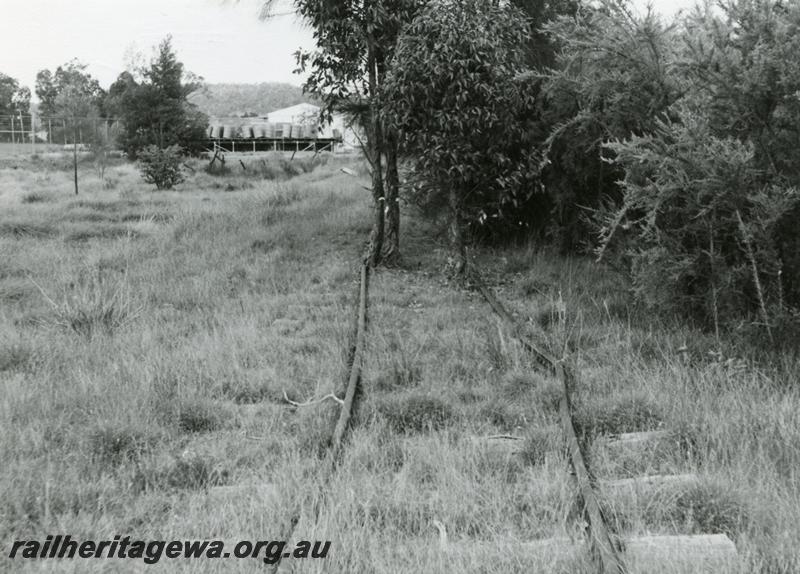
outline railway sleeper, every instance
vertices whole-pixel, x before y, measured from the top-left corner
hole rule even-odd
[[[739,558],[734,543],[724,534],[705,535],[675,535],[641,536],[624,539],[622,543],[623,551],[622,556],[629,574],[733,574],[740,571]],[[589,553],[586,542],[565,537],[520,542],[472,541],[439,542],[443,551],[456,561],[460,557],[486,558],[493,554],[513,555],[521,562],[548,565],[548,571],[584,572],[590,562],[588,558]]]

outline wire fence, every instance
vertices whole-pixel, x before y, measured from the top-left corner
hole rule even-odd
[[[15,115],[0,115],[0,143],[9,145],[16,151],[23,152],[27,151],[36,152],[38,146],[87,146],[110,141],[118,122],[117,118],[89,117],[78,117],[72,118],[56,116],[41,116],[33,114],[19,114]]]

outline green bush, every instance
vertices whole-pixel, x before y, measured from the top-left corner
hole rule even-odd
[[[617,162],[626,167],[624,203],[607,220],[603,232],[605,246],[618,231],[631,266],[635,291],[639,299],[651,307],[700,319],[708,325],[719,325],[778,305],[781,298],[781,262],[775,239],[775,227],[796,203],[796,195],[788,188],[766,182],[754,162],[755,152],[752,143],[714,136],[707,121],[694,112],[685,109],[680,112],[681,123],[663,124],[655,134],[610,145],[617,155]]]
[[[800,9],[769,0],[731,4],[722,15],[704,7],[686,18],[680,71],[684,94],[649,131],[607,144],[616,166],[624,168],[623,201],[601,217],[601,252],[615,244],[617,256],[629,266],[638,298],[655,309],[686,315],[719,332],[723,327],[741,327],[742,322],[767,328],[770,340],[777,325],[791,332],[792,310],[800,307],[800,259],[796,256],[800,238],[796,221],[800,206],[797,189],[800,184],[800,161],[796,152],[800,137],[800,69],[794,56],[800,48],[800,39],[794,32],[800,24]]]
[[[584,249],[593,230],[589,213],[607,202],[618,203],[621,194],[616,182],[625,175],[621,166],[608,163],[601,155],[603,142],[650,132],[656,121],[678,97],[681,88],[674,72],[674,35],[655,13],[635,14],[624,1],[602,0],[581,8],[576,16],[559,18],[545,27],[560,47],[554,68],[543,83],[540,105],[543,122],[548,126],[548,134],[541,144],[541,179],[545,194],[532,197],[519,215],[529,221],[542,220],[541,212],[548,213],[547,236],[564,251]]]
[[[171,189],[176,185],[184,181],[182,170],[183,156],[182,148],[176,144],[165,148],[160,148],[154,145],[150,145],[139,151],[139,165],[143,178],[147,183],[155,184],[158,190]]]

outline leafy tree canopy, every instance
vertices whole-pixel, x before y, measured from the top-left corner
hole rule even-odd
[[[322,121],[330,120],[333,110],[345,112],[365,131],[364,151],[372,170],[372,192],[374,203],[374,220],[367,259],[371,265],[376,265],[382,257],[391,258],[399,255],[399,223],[397,149],[395,134],[384,127],[379,108],[387,66],[394,52],[396,41],[404,25],[410,22],[424,2],[420,0],[293,0],[296,10],[312,28],[317,49],[310,52],[299,51],[296,55],[300,71],[310,72],[304,88],[322,101]],[[267,1],[264,5],[266,17],[275,2]],[[387,241],[384,254],[384,235]]]
[[[30,102],[31,96],[30,89],[26,87],[20,87],[16,79],[0,72],[0,116],[10,115],[25,114],[29,113]]]
[[[87,66],[74,59],[59,67],[52,73],[47,69],[39,71],[36,78],[35,93],[40,101],[39,112],[45,116],[59,116],[59,106],[57,100],[65,91],[69,90],[73,99],[78,95],[87,101],[102,114],[105,94],[98,81],[85,71]]]
[[[530,30],[519,10],[478,0],[438,0],[430,3],[404,32],[398,43],[386,84],[385,114],[398,133],[402,150],[411,163],[416,184],[412,197],[419,203],[433,207],[450,203],[450,196],[457,198],[459,216],[472,220],[503,217],[505,206],[512,205],[534,189],[528,179],[533,158],[531,151],[533,92],[515,77],[525,69],[525,43]]]
[[[155,145],[162,148],[174,145],[179,145],[189,151],[199,150],[208,119],[186,98],[201,86],[201,79],[185,71],[182,63],[178,61],[169,37],[160,43],[157,53],[147,68],[138,71],[140,81],[130,72],[123,72],[109,89],[108,107],[111,112],[122,119],[123,129],[118,142],[130,157],[135,158],[139,150],[149,145]]]

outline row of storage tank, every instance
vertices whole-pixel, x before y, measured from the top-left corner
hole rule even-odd
[[[237,126],[231,125],[213,125],[208,127],[207,136],[213,139],[241,139],[264,138],[272,139],[279,138],[287,138],[298,139],[318,137],[318,129],[316,125],[311,125],[284,123],[264,123],[252,125]]]

